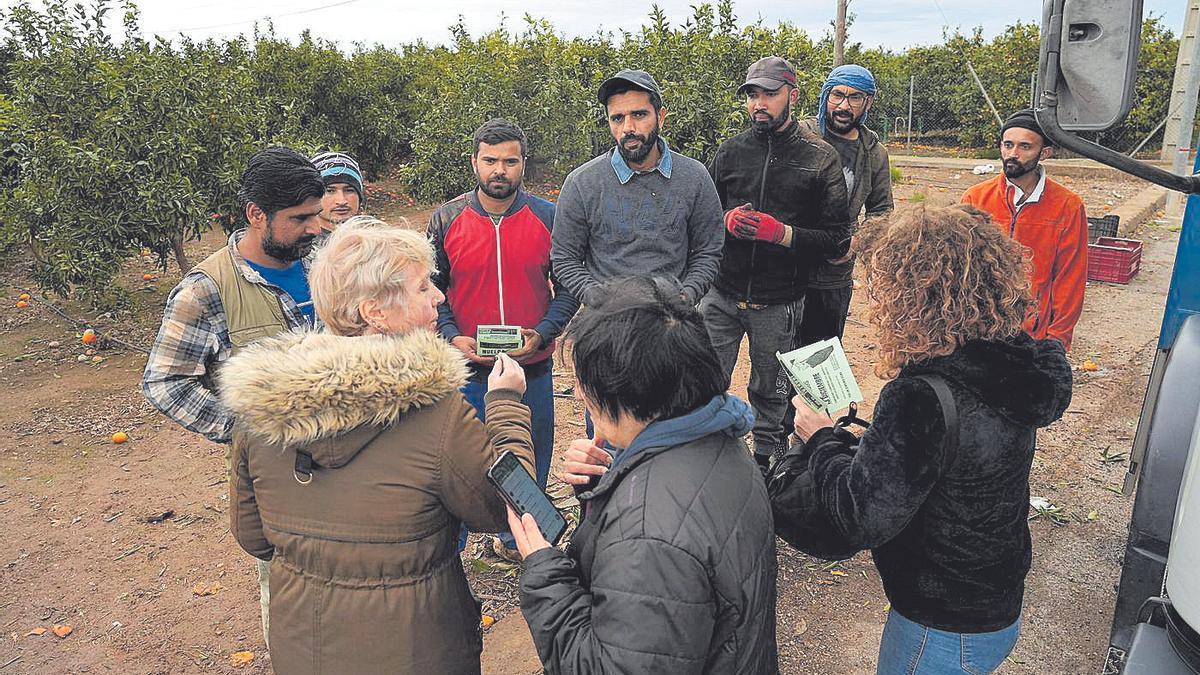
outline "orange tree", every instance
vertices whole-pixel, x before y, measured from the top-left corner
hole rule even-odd
[[[124,44],[116,46],[107,35],[102,23],[109,8],[106,0],[97,0],[92,8],[70,7],[62,0],[49,0],[41,12],[21,1],[6,14],[6,26],[13,43],[23,52],[12,68],[11,154],[18,173],[15,186],[0,201],[3,223],[0,233],[7,243],[27,242],[33,254],[35,276],[44,287],[64,295],[75,290],[94,302],[112,301],[109,283],[125,257],[143,246],[155,251],[163,263],[173,254],[183,270],[191,267],[182,242],[211,227],[213,216],[228,218],[232,215],[237,174],[262,131],[247,97],[250,81],[238,46],[184,41],[179,49],[164,41],[147,42],[137,37],[135,9],[126,6]]]

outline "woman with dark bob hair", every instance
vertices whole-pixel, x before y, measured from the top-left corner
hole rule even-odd
[[[858,240],[869,302],[868,317],[877,330],[876,373],[891,380],[881,389],[871,425],[860,440],[796,398],[796,433],[803,445],[792,448],[811,475],[811,507],[814,520],[823,523],[852,550],[870,548],[892,607],[882,636],[877,673],[988,673],[998,667],[1014,647],[1019,631],[1025,577],[1030,567],[1029,478],[1037,429],[1059,419],[1071,400],[1072,372],[1061,343],[1051,340],[1035,341],[1021,330],[1030,305],[1024,248],[971,207],[919,207],[898,211],[886,221],[868,225]],[[788,541],[803,550],[805,541]],[[776,522],[782,535],[788,523]]]
[[[519,520],[510,509],[509,522],[525,564],[520,586],[521,607],[547,673],[672,673],[757,674],[778,672],[775,633],[776,563],[770,506],[760,473],[742,438],[754,425],[749,405],[725,393],[730,383],[719,364],[698,310],[683,299],[676,281],[635,277],[607,286],[602,302],[582,309],[567,329],[576,376],[575,392],[593,418],[596,439],[574,442],[563,468],[570,472],[577,455],[596,457],[599,480],[593,487],[585,473],[567,473],[563,479],[586,488],[579,494],[583,516],[566,552],[548,546],[531,515]]]

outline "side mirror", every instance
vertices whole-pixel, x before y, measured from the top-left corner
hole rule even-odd
[[[1057,96],[1058,122],[1065,131],[1103,131],[1120,123],[1127,115],[1132,105],[1142,22],[1142,0],[1045,0],[1043,9],[1042,40],[1039,71],[1039,92]]]

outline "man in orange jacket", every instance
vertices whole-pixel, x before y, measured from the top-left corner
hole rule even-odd
[[[1025,321],[1025,330],[1036,339],[1054,338],[1070,349],[1074,327],[1082,312],[1087,273],[1087,222],[1084,206],[1080,197],[1062,185],[1047,178],[1045,168],[1038,163],[1052,155],[1053,147],[1042,131],[1031,109],[1015,112],[1002,124],[1000,148],[1004,174],[973,186],[964,193],[961,201],[990,213],[994,223],[1033,252],[1030,273],[1031,291],[1036,300],[1036,312]]]

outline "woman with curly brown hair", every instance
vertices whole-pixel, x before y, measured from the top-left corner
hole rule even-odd
[[[984,673],[993,671],[1013,649],[1019,630],[1025,577],[1031,562],[1028,483],[1037,430],[1059,418],[1070,402],[1072,374],[1061,343],[1054,340],[1035,341],[1021,330],[1030,302],[1022,245],[1005,236],[984,214],[968,207],[938,208],[922,206],[898,212],[888,220],[870,225],[859,239],[869,304],[869,320],[878,329],[877,374],[892,379],[881,390],[871,426],[860,440],[797,400],[796,435],[805,443],[792,449],[811,475],[810,514],[847,550],[870,548],[892,607],[882,636],[877,673]]]

